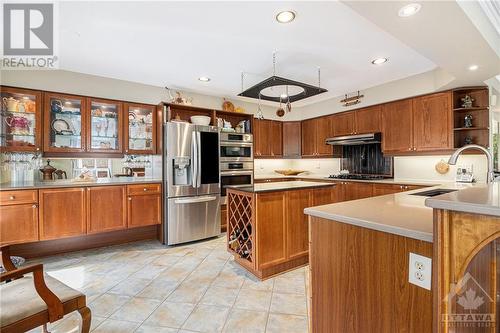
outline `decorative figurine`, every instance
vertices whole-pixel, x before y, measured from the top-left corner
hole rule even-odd
[[[473,119],[472,115],[471,114],[467,114],[466,116],[465,114],[464,121],[464,126],[465,128],[469,128],[473,127],[472,119]]]
[[[475,99],[471,98],[470,96],[466,94],[462,99],[461,97],[462,104],[462,108],[471,108]]]
[[[464,144],[467,145],[469,145],[473,143],[473,140],[471,136],[466,136],[464,140]]]

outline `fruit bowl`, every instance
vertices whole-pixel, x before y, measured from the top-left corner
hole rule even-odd
[[[296,170],[288,169],[286,170],[274,170],[276,173],[281,174],[287,176],[297,175],[301,173],[305,172],[307,171],[301,170]]]

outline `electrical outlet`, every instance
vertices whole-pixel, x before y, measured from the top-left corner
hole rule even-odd
[[[409,282],[418,286],[426,289],[431,291],[432,269],[432,259],[430,258],[413,253],[409,253]]]

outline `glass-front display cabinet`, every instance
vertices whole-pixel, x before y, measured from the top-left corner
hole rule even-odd
[[[155,106],[142,104],[133,104],[127,103],[125,106],[125,117],[126,121],[125,128],[125,154],[155,154],[156,148],[156,137],[155,133],[156,125],[156,110]]]
[[[122,103],[108,100],[102,100],[89,98],[87,103],[90,107],[90,119],[88,123],[90,127],[89,134],[89,138],[87,146],[87,150],[91,152],[97,152],[122,153],[122,130],[123,126]]]
[[[41,92],[25,89],[5,87],[0,87],[1,102],[0,125],[0,152],[37,152],[41,150],[41,99]]]
[[[86,117],[82,116],[85,110],[85,98],[78,96],[62,94],[46,93],[44,95],[44,152],[84,152],[86,148],[86,134],[85,130],[86,126]]]

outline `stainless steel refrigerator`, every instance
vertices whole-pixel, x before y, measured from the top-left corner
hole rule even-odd
[[[220,234],[220,185],[219,162],[219,132],[217,127],[196,125],[180,122],[169,122],[164,124],[163,133],[163,171],[164,187],[166,193],[164,206],[165,210],[165,239],[168,245],[178,244],[212,237]]]

